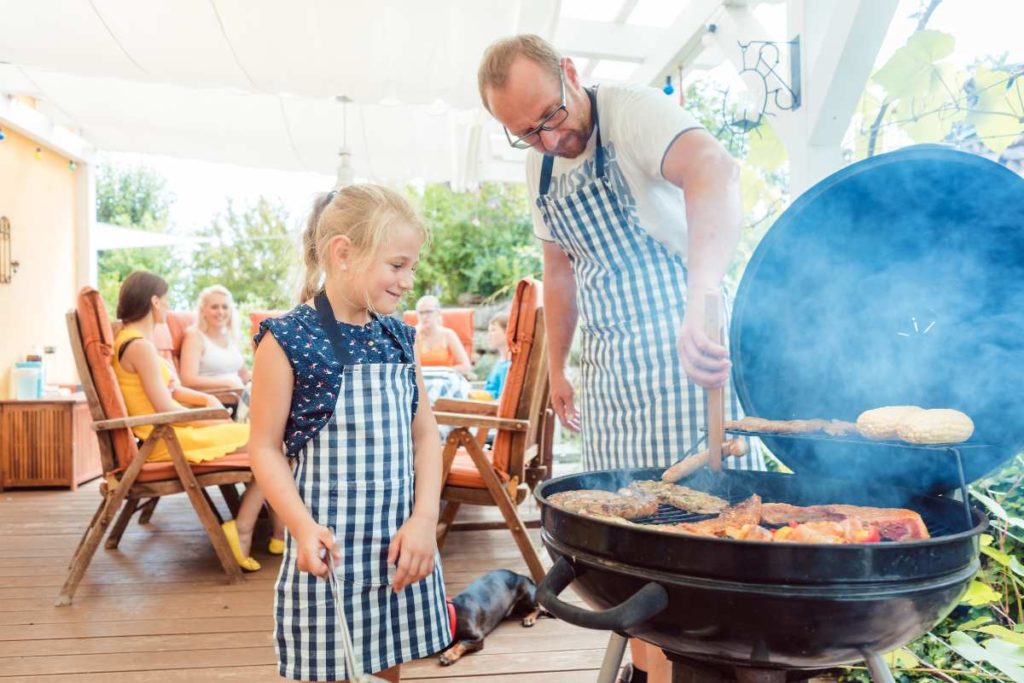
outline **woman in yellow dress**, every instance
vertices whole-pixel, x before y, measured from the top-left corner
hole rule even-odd
[[[120,290],[116,316],[123,322],[123,327],[115,337],[112,364],[130,416],[176,411],[188,407],[223,408],[215,396],[181,386],[170,362],[160,356],[153,341],[154,326],[165,322],[168,309],[168,283],[158,276],[144,271],[135,271],[126,278]],[[188,461],[193,463],[206,462],[244,449],[249,439],[249,425],[225,420],[198,421],[175,426],[174,431]],[[265,497],[254,482],[244,492],[236,518],[222,525],[235,557],[242,569],[255,572],[261,565],[250,555],[253,530]],[[170,453],[162,440],[153,450],[148,458],[149,462],[170,461]],[[141,439],[147,438],[153,429],[150,425],[133,428],[134,434]]]

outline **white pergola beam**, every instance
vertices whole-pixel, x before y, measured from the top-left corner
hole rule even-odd
[[[555,43],[563,54],[597,60],[606,59],[641,64],[645,59],[644,48],[656,42],[662,33],[662,29],[634,25],[566,18],[560,20],[557,29]]]
[[[806,81],[807,85],[810,126],[809,140],[811,144],[820,145],[841,143],[898,5],[898,0],[846,0],[836,3],[806,3],[804,35],[816,34],[821,39],[809,45],[814,59],[804,62],[809,65]]]
[[[721,0],[691,0],[682,10],[674,22],[666,29],[659,30],[660,37],[653,41],[645,59],[631,79],[632,81],[649,85],[660,86],[665,74],[674,73],[678,66],[695,56],[701,49],[701,39],[706,32],[706,27],[710,20],[721,9]]]

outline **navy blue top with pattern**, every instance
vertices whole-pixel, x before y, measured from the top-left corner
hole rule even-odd
[[[292,390],[291,409],[285,428],[284,443],[287,456],[296,456],[305,444],[327,423],[334,412],[340,390],[340,363],[336,360],[329,340],[321,325],[316,311],[308,305],[300,304],[283,316],[264,320],[253,340],[258,344],[268,330],[286,354],[296,380]],[[414,358],[415,329],[394,318],[380,317],[362,326],[337,322],[342,339],[347,343],[355,363],[403,363]],[[412,416],[416,413],[419,397],[417,388],[413,394]]]

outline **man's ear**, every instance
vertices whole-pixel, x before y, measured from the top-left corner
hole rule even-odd
[[[348,269],[348,263],[352,255],[353,247],[351,239],[345,235],[337,235],[330,240],[328,252],[330,261],[332,265],[337,265],[338,268],[343,271]]]
[[[579,76],[573,61],[570,57],[564,57],[561,63],[566,79],[567,83],[571,85],[574,90],[579,88],[580,86]]]

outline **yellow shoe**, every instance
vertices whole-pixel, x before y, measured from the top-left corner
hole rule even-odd
[[[230,520],[221,525],[223,531],[236,561],[243,570],[251,572],[257,571],[262,567],[253,557],[243,557],[241,550],[240,543],[235,520]]]
[[[273,555],[282,555],[285,550],[285,544],[284,540],[271,537],[268,546],[268,552]]]

